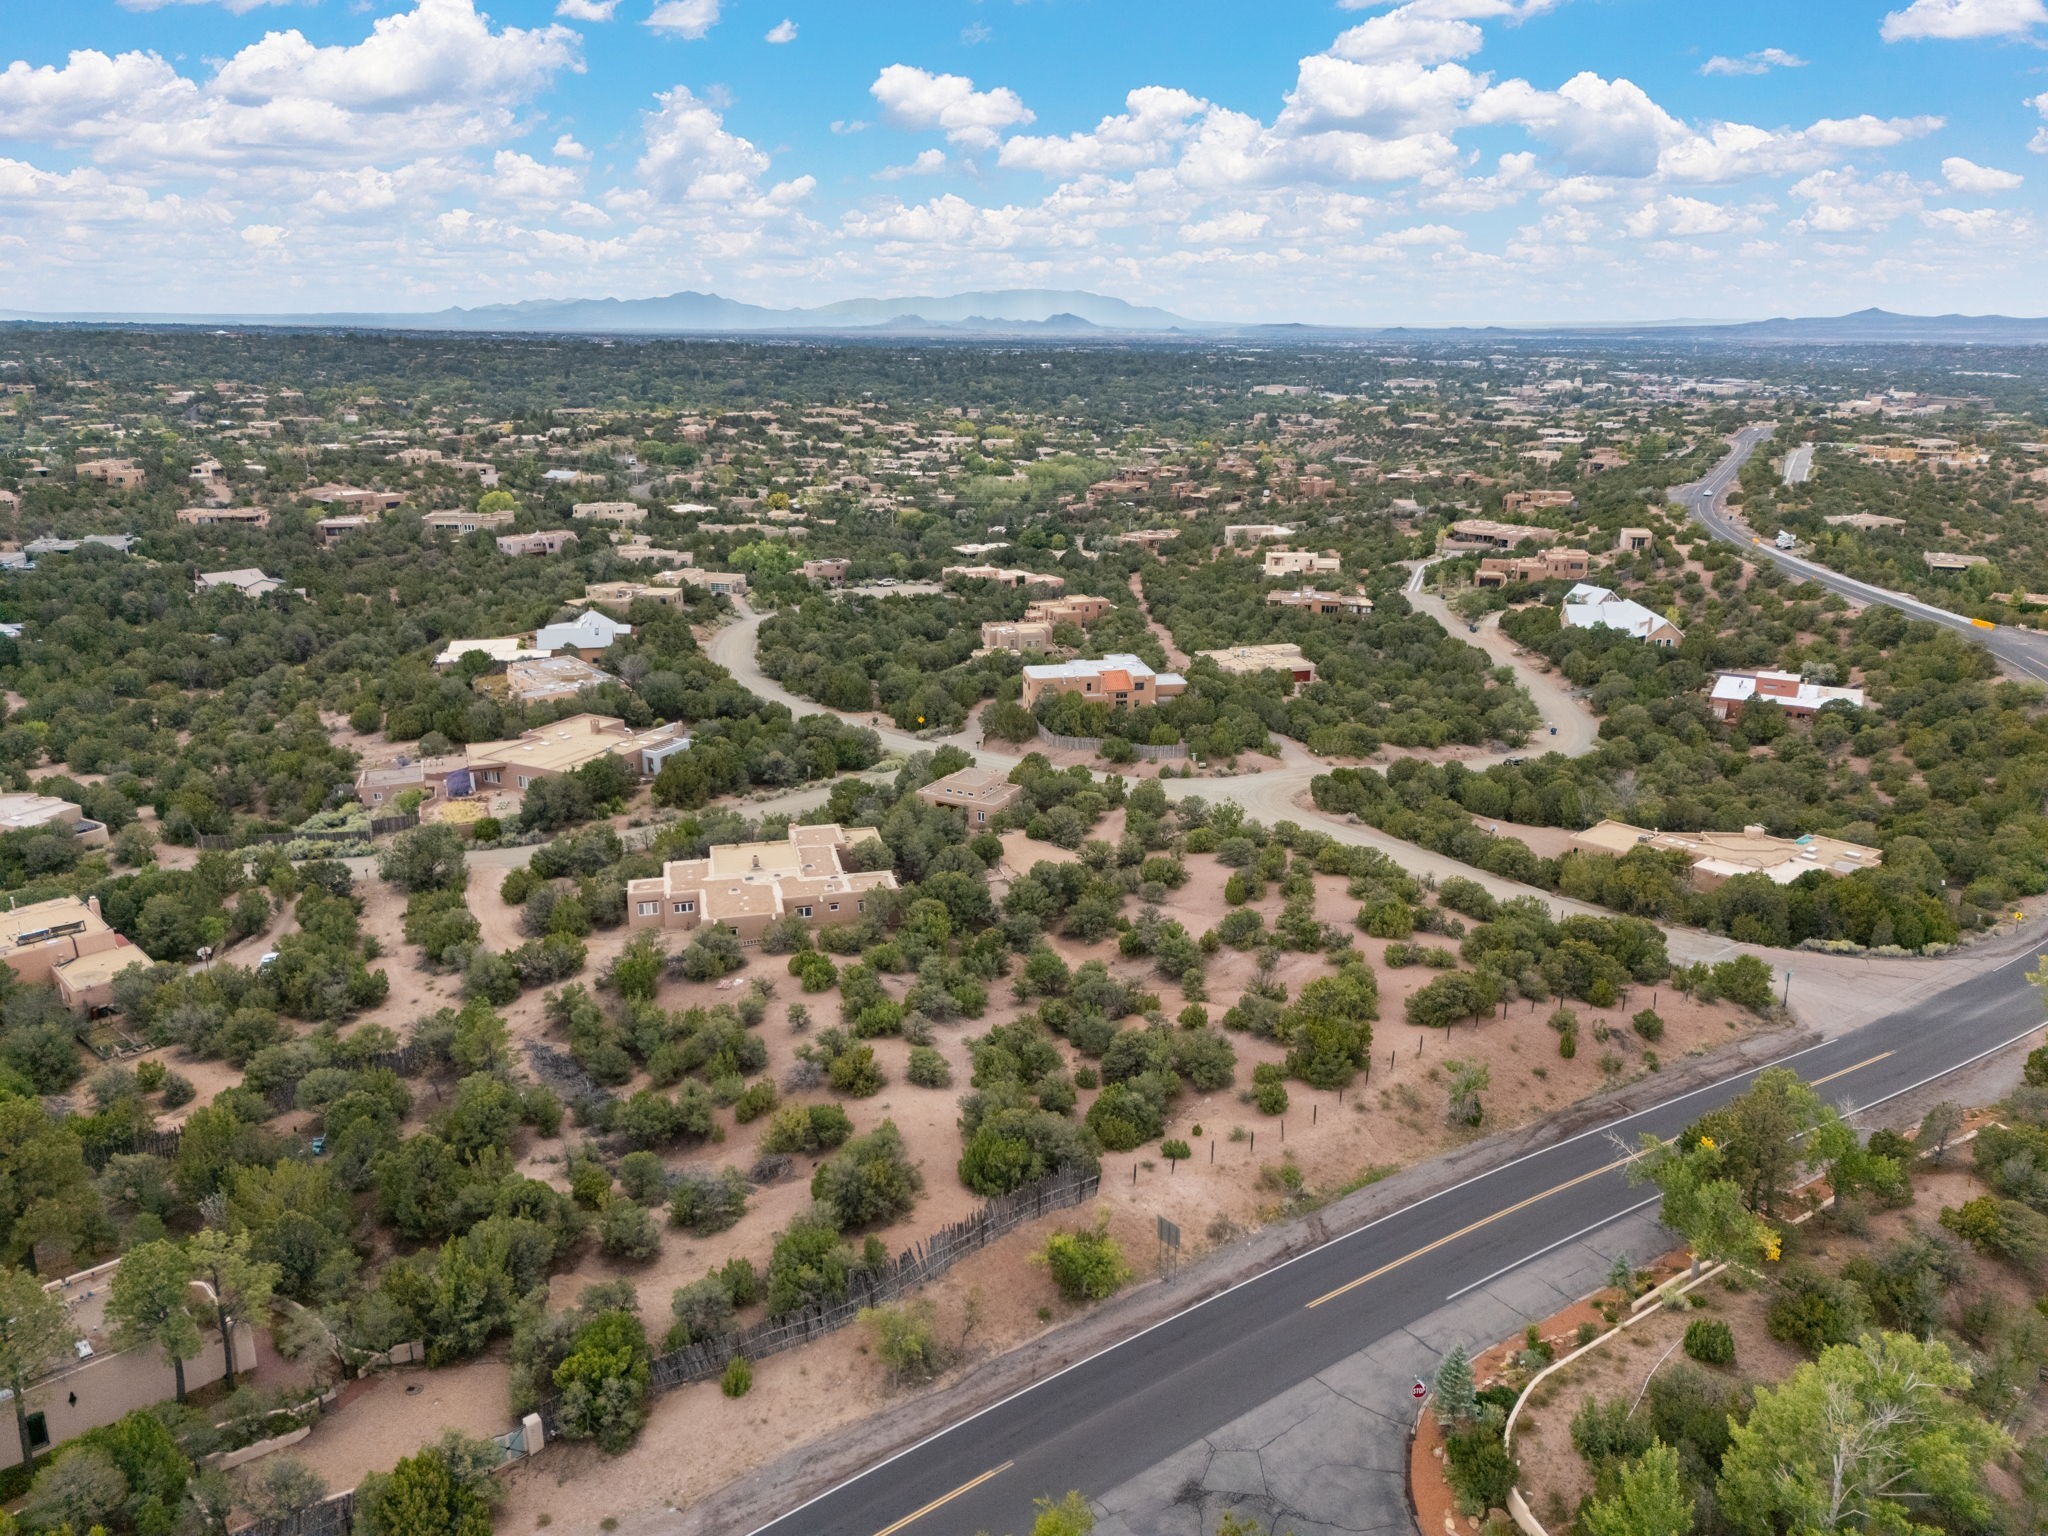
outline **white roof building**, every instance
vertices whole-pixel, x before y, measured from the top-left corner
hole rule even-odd
[[[632,626],[622,623],[595,609],[587,609],[574,620],[542,627],[535,635],[534,645],[540,652],[549,654],[564,648],[579,650],[607,650],[617,638],[633,633]]]
[[[449,642],[435,658],[435,666],[447,666],[455,664],[464,655],[473,651],[482,653],[495,663],[506,663],[543,657],[549,653],[528,645],[522,636],[473,639],[458,639]]]
[[[201,573],[196,578],[195,587],[200,593],[225,589],[237,590],[246,596],[258,597],[280,589],[283,584],[255,567],[231,570]]]
[[[1754,698],[1770,699],[1792,714],[1810,715],[1830,703],[1842,703],[1859,709],[1865,706],[1865,693],[1861,688],[1817,685],[1798,675],[1779,671],[1761,670],[1752,672],[1719,672],[1709,695],[1713,711],[1719,718],[1730,718]]]
[[[1621,596],[1605,588],[1580,582],[1566,593],[1561,610],[1562,624],[1568,628],[1600,628],[1621,630],[1638,640],[1661,647],[1674,647],[1683,640],[1683,633],[1665,618],[1639,603]]]

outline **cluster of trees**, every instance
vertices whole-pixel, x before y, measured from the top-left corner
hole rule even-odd
[[[1375,612],[1358,618],[1329,618],[1267,604],[1259,564],[1251,557],[1157,564],[1144,572],[1145,592],[1155,614],[1187,653],[1255,643],[1294,641],[1317,668],[1317,681],[1290,696],[1291,682],[1274,675],[1235,679],[1197,661],[1190,693],[1160,709],[1161,716],[1187,729],[1255,717],[1262,728],[1303,741],[1314,752],[1329,755],[1366,755],[1384,744],[1427,747],[1526,740],[1539,721],[1528,695],[1481,652],[1446,633],[1435,621],[1414,613],[1398,590],[1403,571],[1391,562],[1413,553],[1414,540],[1385,531],[1366,540],[1359,558],[1383,573],[1373,587]]]
[[[1904,831],[1884,838],[1865,824],[1834,825],[1829,833],[1875,840],[1886,850],[1883,866],[1840,876],[1814,869],[1783,886],[1760,874],[1738,875],[1707,891],[1694,886],[1685,856],[1643,847],[1619,856],[1575,850],[1555,858],[1539,857],[1520,838],[1492,832],[1474,817],[1505,816],[1542,825],[1587,826],[1604,814],[1603,801],[1588,801],[1576,767],[1553,755],[1531,765],[1473,773],[1459,765],[1402,760],[1385,770],[1339,769],[1317,777],[1311,789],[1319,810],[1358,816],[1392,834],[1504,877],[1659,922],[1691,924],[1752,943],[1791,946],[1810,940],[1913,949],[1953,942],[1964,923],[1984,922],[1991,910],[1975,902],[2006,898],[2010,881],[2034,882],[2037,857],[2025,826],[2007,827],[1993,839],[2013,856],[1999,877],[1974,883],[1953,900],[1941,859],[1925,839]]]

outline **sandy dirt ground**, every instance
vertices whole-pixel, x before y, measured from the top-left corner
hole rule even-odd
[[[1441,1064],[1451,1056],[1486,1062],[1492,1075],[1487,1132],[1504,1129],[1648,1069],[1627,1015],[1652,1001],[1646,988],[1609,1011],[1575,1005],[1583,1030],[1577,1059],[1559,1059],[1546,1005],[1440,1034],[1399,1024],[1405,997],[1439,973],[1425,967],[1385,968],[1385,942],[1359,935],[1357,945],[1379,971],[1382,1016],[1371,1075],[1341,1095],[1292,1084],[1285,1116],[1263,1117],[1233,1089],[1183,1099],[1167,1133],[1190,1140],[1195,1156],[1178,1167],[1159,1158],[1157,1144],[1105,1159],[1102,1207],[1141,1273],[1156,1262],[1155,1217],[1178,1221],[1192,1254],[1290,1211],[1269,1170],[1294,1161],[1312,1190],[1335,1190],[1371,1173],[1423,1159],[1468,1137],[1445,1125]],[[509,1478],[505,1529],[596,1530],[601,1519],[691,1502],[792,1444],[842,1426],[891,1401],[894,1390],[856,1328],[758,1365],[753,1394],[732,1403],[710,1382],[661,1396],[636,1447],[612,1460],[580,1446],[559,1446]],[[307,1442],[308,1455],[337,1488],[431,1439],[445,1423],[492,1433],[511,1426],[500,1350],[490,1359],[439,1372],[402,1370],[379,1377]],[[954,1069],[953,1087],[927,1090],[905,1082],[906,1042],[874,1042],[890,1084],[870,1100],[845,1102],[859,1132],[893,1120],[926,1181],[915,1212],[878,1233],[895,1251],[978,1203],[957,1178],[957,1101],[970,1076],[967,1040],[1025,1011],[998,982],[985,1018],[941,1026],[936,1043]],[[1038,1222],[961,1265],[928,1292],[959,1366],[1019,1343],[1070,1314],[1042,1270],[1027,1262],[1050,1230],[1091,1220],[1084,1210]],[[551,1282],[555,1305],[569,1305],[589,1283],[623,1277],[633,1282],[651,1335],[666,1330],[670,1293],[738,1253],[764,1265],[775,1234],[808,1204],[811,1161],[800,1159],[792,1177],[756,1191],[736,1228],[704,1240],[664,1226],[660,1253],[646,1265],[624,1270],[592,1252]],[[778,1083],[809,1036],[792,1029],[789,1005],[802,1001],[818,1029],[837,1021],[837,992],[803,996],[781,958],[758,954],[728,983],[664,983],[659,1002],[672,1009],[732,1000],[758,975],[776,986],[760,1030]],[[418,976],[398,931],[398,894],[373,887],[365,926],[386,939],[394,996],[377,1015],[398,1028],[411,1013],[455,1001],[452,979]],[[1726,1042],[1754,1021],[1655,990],[1669,1032],[1656,1048],[1667,1061]],[[1198,934],[1222,918],[1225,870],[1208,856],[1190,857],[1193,879],[1162,908]],[[518,913],[498,898],[499,869],[474,868],[467,896],[493,949],[518,942]],[[767,1121],[738,1127],[725,1117],[724,1141],[670,1156],[673,1167],[750,1166]],[[1209,1012],[1217,1019],[1254,975],[1253,957],[1225,949],[1208,966]],[[537,991],[504,1010],[515,1044],[551,1038]],[[1356,907],[1339,877],[1317,877],[1318,915],[1351,930]],[[1119,975],[1148,975],[1107,942],[1058,945],[1071,964],[1101,958]],[[565,1126],[564,1140],[534,1143],[523,1165],[560,1184],[561,1153],[581,1132]],[[1012,835],[1004,841],[1009,870],[1074,856]],[[1286,954],[1277,971],[1292,992],[1330,967],[1320,955]],[[1241,1087],[1255,1062],[1281,1060],[1277,1044],[1234,1034]],[[593,935],[587,982],[625,942],[618,931]],[[1177,987],[1147,978],[1170,1017],[1186,1002]],[[1272,921],[1283,905],[1277,889],[1255,905]],[[1591,1038],[1597,1025],[1615,1031],[1605,1046]],[[885,981],[900,998],[909,977]]]

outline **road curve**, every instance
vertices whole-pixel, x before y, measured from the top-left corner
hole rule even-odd
[[[2032,630],[1989,626],[1915,598],[1850,578],[1819,564],[1776,548],[1774,544],[1730,515],[1724,501],[1746,461],[1775,428],[1763,422],[1743,428],[1731,442],[1730,452],[1701,480],[1669,489],[1668,495],[1717,538],[1741,548],[1749,559],[1770,558],[1793,577],[1812,581],[1857,603],[1889,606],[1912,618],[1951,628],[1985,647],[2009,673],[2024,680],[2048,682],[2048,636]]]

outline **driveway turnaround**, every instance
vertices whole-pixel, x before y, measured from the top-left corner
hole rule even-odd
[[[1676,1245],[1651,1210],[1642,1210],[1570,1242],[1439,1307],[1426,1316],[1383,1336],[1166,1458],[1093,1501],[1099,1517],[1093,1536],[1205,1536],[1226,1512],[1258,1517],[1263,1528],[1296,1536],[1342,1536],[1362,1532],[1410,1533],[1415,1529],[1406,1482],[1410,1433],[1422,1404],[1412,1394],[1415,1381],[1429,1381],[1451,1346],[1463,1343],[1473,1354],[1550,1316],[1600,1288],[1619,1257],[1637,1264]]]

